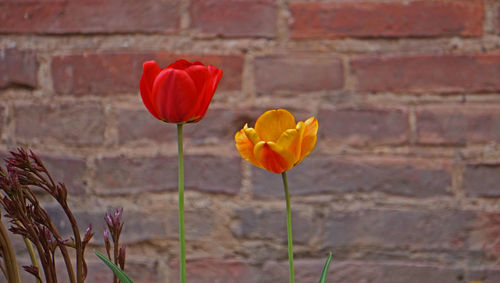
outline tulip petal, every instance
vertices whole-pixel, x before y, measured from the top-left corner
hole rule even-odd
[[[200,104],[200,109],[198,115],[198,116],[203,117],[206,113],[206,112],[215,92],[219,82],[220,82],[223,73],[222,70],[216,68],[210,65],[208,69],[211,75],[210,85],[211,86],[207,88],[207,92],[203,95],[202,100]]]
[[[254,155],[254,144],[247,136],[244,131],[244,129],[242,129],[235,134],[236,147],[239,153],[242,157],[243,158],[252,164],[261,168],[263,167],[257,162],[257,161]]]
[[[317,140],[318,122],[314,117],[312,117],[303,122],[305,123],[305,127],[302,140],[300,159],[297,163],[301,162],[309,153],[313,150]]]
[[[183,70],[187,68],[188,68],[194,64],[195,63],[190,63],[190,62],[184,59],[180,59],[169,65],[166,67],[169,68]]]
[[[152,99],[152,91],[154,82],[158,75],[162,70],[155,61],[147,61],[143,63],[143,73],[141,77],[140,83],[140,87],[141,97],[145,106],[152,115],[157,119],[162,120],[162,119],[159,115],[158,109],[156,105]]]
[[[255,129],[262,140],[276,142],[280,136],[283,132],[289,129],[294,129],[296,126],[295,119],[291,113],[286,110],[282,109],[278,109],[276,110],[270,110],[261,115],[257,120],[255,125]]]
[[[258,135],[255,130],[256,129],[251,128],[250,129],[246,123],[243,129],[243,130],[247,137],[253,144],[257,144],[260,140],[261,141]]]
[[[210,95],[209,93],[211,90],[211,75],[207,67],[200,65],[193,65],[185,70],[189,75],[193,81],[197,90],[198,96],[196,103],[191,106],[195,109],[194,114],[194,121],[198,121],[202,118],[201,114],[201,110],[204,106],[203,104],[206,97]]]
[[[195,109],[193,107],[197,101],[197,93],[195,85],[188,73],[182,70],[167,68],[162,71],[155,80],[153,87],[153,100],[158,106],[160,114],[166,121],[176,123],[186,122],[193,118]]]
[[[299,159],[300,155],[300,132],[295,129],[289,129],[284,132],[281,135],[278,139],[276,143],[289,152],[294,158],[294,163]]]
[[[267,142],[261,141],[255,145],[254,150],[254,155],[257,161],[263,167],[267,170],[274,173],[281,173],[292,168],[294,164],[294,157],[285,149],[279,145],[273,142]]]

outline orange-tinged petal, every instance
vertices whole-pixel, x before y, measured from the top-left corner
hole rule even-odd
[[[267,170],[274,173],[281,173],[292,168],[294,164],[294,158],[291,153],[279,145],[273,142],[267,142],[261,141],[255,145],[254,150],[254,155],[257,161]]]
[[[276,143],[283,148],[289,152],[294,158],[294,164],[300,157],[300,135],[299,131],[296,130],[298,129],[289,129],[284,132],[281,135],[278,139]]]
[[[282,109],[278,109],[276,110],[270,110],[261,115],[257,120],[255,125],[255,129],[261,140],[268,141],[276,142],[283,132],[289,129],[295,129],[296,126],[295,119],[291,113],[286,110]]]
[[[258,162],[257,161],[254,155],[254,144],[246,135],[244,131],[244,129],[242,129],[235,134],[236,147],[239,153],[242,157],[243,158],[254,165],[255,165],[262,168]]]
[[[257,133],[254,128],[249,128],[247,124],[246,123],[243,129],[244,132],[248,138],[249,139],[251,140],[254,145],[261,141]]]
[[[302,141],[300,158],[298,162],[297,163],[301,162],[309,153],[313,150],[317,140],[318,122],[313,116],[305,121],[305,127]]]

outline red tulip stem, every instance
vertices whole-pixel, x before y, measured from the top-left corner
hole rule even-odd
[[[177,124],[178,146],[178,206],[179,228],[179,235],[180,257],[180,283],[186,283],[186,263],[185,240],[184,215],[184,177],[183,144],[183,135],[182,131],[183,123]]]
[[[293,251],[293,241],[292,232],[291,211],[290,198],[287,178],[286,171],[282,173],[282,177],[284,186],[286,202],[287,221],[287,225],[288,247],[289,267],[290,279],[290,283],[294,283],[295,282],[294,278],[294,274]]]

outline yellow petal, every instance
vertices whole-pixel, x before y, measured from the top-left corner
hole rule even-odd
[[[318,122],[314,117],[312,117],[305,121],[305,127],[301,144],[301,150],[300,157],[297,163],[298,164],[299,163],[313,150],[317,140]]]
[[[257,120],[255,125],[255,129],[257,133],[261,140],[265,141],[269,141],[276,142],[283,132],[289,129],[293,129],[296,127],[295,120],[292,114],[286,110],[282,109],[278,109],[276,110],[270,110],[261,115]]]
[[[258,162],[267,170],[274,173],[281,173],[292,168],[294,164],[294,157],[285,149],[279,145],[273,142],[266,142],[262,141],[255,145],[254,151],[254,155]]]
[[[289,129],[284,132],[281,135],[278,139],[276,143],[284,149],[288,151],[294,158],[294,164],[300,157],[300,139],[301,133],[296,129]]]
[[[251,140],[247,137],[244,131],[244,129],[242,129],[235,134],[235,137],[236,147],[239,153],[242,157],[243,158],[249,162],[257,166],[262,168],[258,162],[257,161],[254,155],[254,145]]]
[[[254,128],[249,128],[246,123],[243,129],[244,131],[249,140],[250,139],[254,145],[258,143],[260,140],[260,139],[257,133]]]

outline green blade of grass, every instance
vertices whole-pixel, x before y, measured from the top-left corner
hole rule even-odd
[[[132,279],[124,272],[117,266],[112,262],[105,256],[101,253],[95,250],[94,249],[94,253],[108,266],[122,283],[133,283]]]
[[[329,266],[332,259],[332,253],[330,252],[323,269],[322,272],[321,277],[319,281],[319,283],[326,283],[326,281],[329,269]]]

